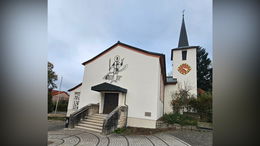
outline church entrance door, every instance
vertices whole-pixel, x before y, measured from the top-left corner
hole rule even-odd
[[[104,99],[104,103],[103,114],[108,114],[114,110],[118,105],[118,98],[119,94],[117,93],[105,93]]]

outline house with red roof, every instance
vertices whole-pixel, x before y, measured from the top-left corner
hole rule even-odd
[[[68,101],[69,99],[69,94],[68,93],[64,91],[52,90],[52,94],[51,92],[52,98],[52,102],[57,102],[58,98],[59,100],[60,101]]]

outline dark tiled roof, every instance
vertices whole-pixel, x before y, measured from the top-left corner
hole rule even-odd
[[[172,76],[167,76],[166,79],[166,84],[176,84],[177,82],[177,78],[173,78]]]
[[[91,90],[98,91],[98,92],[105,91],[109,91],[118,92],[127,93],[127,89],[121,87],[111,84],[105,82],[100,84],[99,84],[91,87]]]
[[[179,40],[178,47],[189,46],[187,34],[184,20],[184,16],[183,16],[181,28]]]
[[[131,46],[129,45],[121,42],[119,41],[113,45],[96,56],[82,63],[82,65],[84,65],[94,60],[100,56],[101,56],[105,53],[114,48],[118,45],[120,45],[128,47],[138,51],[141,52],[148,54],[154,55],[157,56],[163,56],[164,54],[147,51],[133,46]]]
[[[71,91],[81,86],[83,84],[81,83],[72,88],[67,91]]]

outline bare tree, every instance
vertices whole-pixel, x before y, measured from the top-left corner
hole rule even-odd
[[[194,97],[195,96],[190,93],[191,87],[186,83],[185,82],[183,88],[181,84],[178,84],[178,90],[174,93],[172,95],[172,99],[171,104],[173,111],[173,113],[182,113],[184,109],[190,110],[189,105],[189,99],[194,98]]]

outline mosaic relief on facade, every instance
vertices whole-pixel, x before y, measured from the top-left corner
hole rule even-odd
[[[109,72],[102,78],[106,80],[107,80],[111,83],[119,81],[122,77],[122,75],[120,75],[120,72],[125,71],[123,70],[127,69],[128,65],[126,64],[124,64],[124,58],[121,59],[119,55],[115,56],[112,62],[110,58],[109,61]]]

